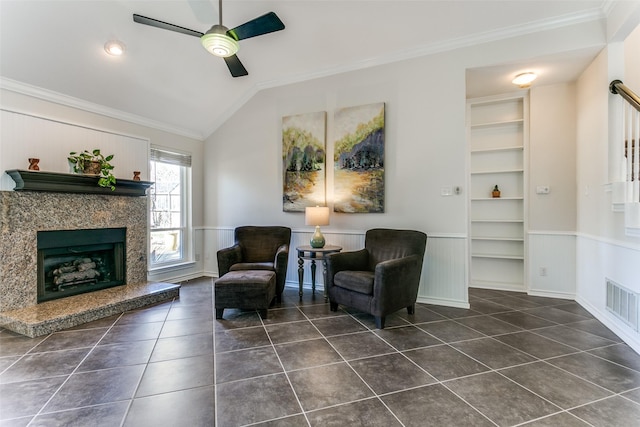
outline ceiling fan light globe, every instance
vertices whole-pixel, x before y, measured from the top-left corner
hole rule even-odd
[[[219,25],[214,25],[208,32],[201,37],[201,41],[204,48],[210,53],[219,57],[228,57],[236,54],[239,49],[239,45],[236,40],[226,34],[227,30],[226,27]]]

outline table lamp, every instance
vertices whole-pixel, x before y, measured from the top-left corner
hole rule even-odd
[[[315,232],[310,241],[311,248],[323,248],[325,244],[325,239],[320,230],[320,225],[329,225],[329,207],[321,207],[318,206],[314,207],[305,207],[305,225],[310,225],[315,226]]]

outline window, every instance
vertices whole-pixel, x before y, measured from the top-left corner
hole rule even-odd
[[[191,207],[190,202],[191,156],[183,154],[151,148],[150,179],[155,183],[150,189],[150,265],[151,269],[171,266],[191,261]]]

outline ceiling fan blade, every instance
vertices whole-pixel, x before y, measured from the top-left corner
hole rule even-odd
[[[282,30],[286,27],[274,12],[270,12],[266,14],[256,18],[232,29],[226,33],[237,40],[241,40],[269,33]]]
[[[233,77],[239,77],[248,75],[247,71],[237,56],[236,54],[231,56],[223,58],[230,72]]]
[[[172,24],[151,18],[143,16],[137,14],[133,14],[133,18],[134,22],[151,26],[180,33],[197,37],[202,37],[204,33],[193,30]]]

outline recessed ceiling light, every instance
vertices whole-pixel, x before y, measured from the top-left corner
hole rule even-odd
[[[110,55],[115,56],[122,56],[125,50],[125,46],[123,42],[116,40],[111,40],[113,41],[108,41],[104,46],[105,51]]]
[[[513,84],[517,85],[521,88],[525,88],[530,86],[533,81],[537,78],[537,74],[533,72],[524,72],[526,73],[521,73],[516,76],[512,81]]]

